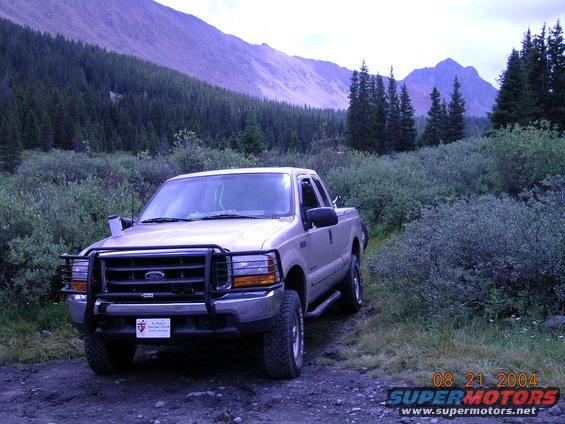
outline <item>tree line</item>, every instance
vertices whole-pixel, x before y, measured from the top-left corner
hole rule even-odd
[[[321,131],[331,137],[341,136],[345,130],[345,115],[343,111],[318,109],[265,100],[219,88],[170,69],[128,56],[108,52],[101,48],[37,32],[0,19],[0,167],[12,171],[17,165],[22,149],[49,149],[53,148],[95,151],[148,151],[153,154],[169,149],[173,133],[185,128],[195,131],[208,145],[220,148],[230,147],[252,151],[270,148],[286,151],[291,147],[306,150],[311,140]],[[245,140],[252,140],[248,147]]]
[[[444,100],[442,104],[439,91],[434,86],[431,96],[432,104],[427,116],[426,123],[422,135],[418,137],[414,112],[406,85],[403,84],[398,94],[398,86],[392,67],[386,88],[381,74],[371,75],[364,61],[359,71],[354,70],[351,79],[349,98],[350,102],[346,117],[347,142],[350,147],[358,150],[383,154],[413,150],[422,145],[433,146],[458,140],[465,137],[465,102],[461,94],[459,81],[455,78],[451,100],[448,105]]]
[[[542,120],[547,120],[561,131],[565,130],[565,48],[561,24],[559,19],[551,29],[544,24],[539,34],[532,34],[529,28],[523,37],[521,50],[513,49],[508,59],[506,68],[500,78],[500,90],[490,117],[494,128],[498,128],[515,123],[525,125]]]

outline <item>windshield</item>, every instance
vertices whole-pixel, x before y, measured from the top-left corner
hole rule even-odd
[[[290,176],[286,174],[270,173],[253,173],[251,174],[239,174],[217,175],[187,178],[169,181],[163,185],[150,201],[139,218],[138,222],[167,222],[215,218],[219,219],[238,218],[273,218],[281,216],[288,216],[292,213],[291,184]]]

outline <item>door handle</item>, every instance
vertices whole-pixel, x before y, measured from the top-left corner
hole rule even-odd
[[[331,229],[329,229],[329,236],[330,244],[333,244],[333,234]]]

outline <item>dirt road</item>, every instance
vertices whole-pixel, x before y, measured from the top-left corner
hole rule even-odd
[[[396,411],[383,407],[387,387],[403,383],[391,378],[376,378],[370,374],[347,369],[339,359],[339,355],[333,346],[341,339],[340,334],[319,334],[321,327],[317,324],[307,326],[310,336],[307,341],[306,365],[300,378],[292,381],[271,381],[266,378],[261,367],[260,346],[252,342],[234,344],[216,343],[178,350],[145,348],[139,353],[133,370],[126,375],[107,377],[96,376],[88,368],[84,359],[80,359],[33,365],[0,367],[0,423],[151,423],[155,424],[231,422],[252,423],[387,423],[410,422],[415,423],[458,422],[469,424],[475,422],[503,422],[499,420],[461,420],[400,419]],[[329,317],[329,325],[323,325],[324,330],[334,328],[347,331],[352,322]],[[338,359],[337,365],[327,366],[316,365],[316,360],[324,356]],[[543,412],[535,422],[559,422],[559,418]]]

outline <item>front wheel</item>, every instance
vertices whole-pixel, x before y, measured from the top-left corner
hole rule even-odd
[[[135,345],[126,342],[112,341],[105,340],[95,334],[91,333],[86,335],[84,340],[85,346],[85,353],[88,364],[93,371],[97,374],[113,374],[122,372],[128,370],[131,366],[135,353]]]
[[[359,261],[356,255],[352,254],[351,256],[349,269],[347,275],[338,286],[338,288],[341,293],[338,304],[343,311],[349,313],[355,313],[359,311],[363,303],[363,288],[361,275]]]
[[[285,290],[282,301],[279,313],[275,323],[263,336],[264,359],[267,372],[271,378],[280,379],[294,378],[298,376],[303,363],[304,333],[304,327],[302,310],[298,294],[292,290]]]

